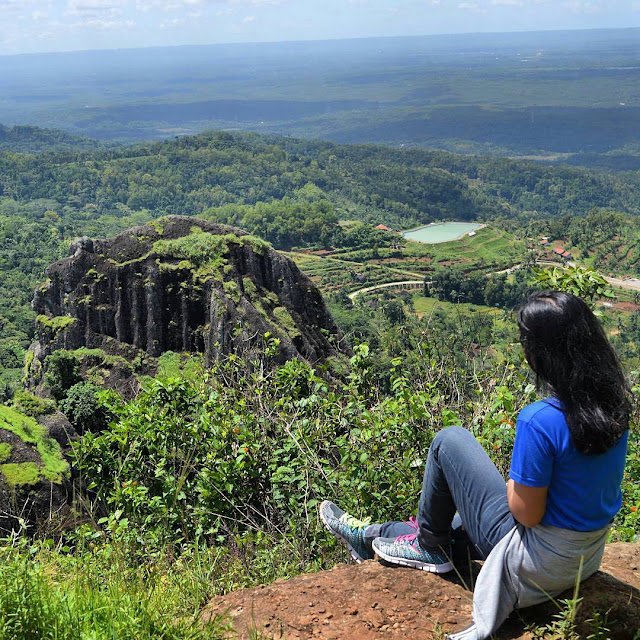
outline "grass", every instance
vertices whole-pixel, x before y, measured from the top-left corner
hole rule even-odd
[[[47,429],[32,418],[24,415],[11,408],[4,406],[0,406],[0,428],[8,430],[18,436],[26,443],[35,445],[42,461],[42,465],[38,467],[40,475],[46,479],[55,482],[61,482],[62,476],[69,474],[69,465],[63,457],[58,443],[47,435]],[[13,478],[32,478],[32,471],[25,469],[17,470],[12,467],[8,470]],[[3,465],[3,471],[7,465]]]
[[[310,554],[300,539],[272,536],[262,532],[233,536],[227,546],[207,546],[197,541],[181,548],[160,550],[149,553],[136,544],[110,541],[106,535],[86,525],[74,536],[74,548],[55,545],[50,541],[6,540],[0,550],[0,640],[97,640],[121,638],[140,640],[215,640],[228,637],[229,621],[218,616],[209,621],[201,613],[212,597],[242,588],[268,584],[279,578],[290,578],[303,572],[331,566],[340,557],[341,549],[329,558],[324,554]]]
[[[181,355],[172,351],[165,351],[158,359],[158,376],[162,378],[179,377],[182,369],[181,362]]]
[[[480,312],[489,314],[493,316],[500,317],[503,313],[503,311],[494,307],[464,303],[454,303],[445,301],[441,301],[436,298],[426,297],[420,293],[416,293],[412,298],[415,312],[420,315],[430,315],[435,311],[439,309],[448,312],[455,312],[463,315],[474,314]]]
[[[488,226],[478,230],[475,236],[471,237],[466,235],[455,241],[433,245],[428,245],[434,264],[457,266],[467,271],[481,268],[488,270],[503,269],[514,265],[524,257],[525,247],[524,242],[515,238],[512,234]]]
[[[141,572],[125,567],[113,548],[101,550],[97,553],[88,552],[80,556],[66,556],[62,553],[36,549],[20,550],[5,547],[0,550],[0,581],[3,585],[0,595],[0,640],[30,640],[34,638],[62,640],[100,640],[104,638],[135,638],[139,640],[199,640],[221,638],[224,626],[218,618],[207,624],[200,621],[195,610],[181,611],[177,606],[191,589],[183,575],[172,575],[162,572],[144,577]]]

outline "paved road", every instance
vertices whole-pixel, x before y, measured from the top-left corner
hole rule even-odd
[[[622,279],[611,277],[604,277],[610,284],[626,289],[640,291],[640,279],[636,278]]]
[[[381,284],[360,289],[348,295],[349,299],[353,300],[362,293],[366,293],[377,290],[387,288],[399,287],[413,285],[418,285],[414,288],[424,285],[424,280],[413,280],[409,281],[404,281]]]

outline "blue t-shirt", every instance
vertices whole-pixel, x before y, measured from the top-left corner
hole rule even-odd
[[[518,483],[532,487],[548,487],[546,510],[542,520],[543,524],[579,531],[593,531],[604,527],[611,522],[622,504],[621,487],[626,457],[628,430],[618,443],[604,454],[587,456],[577,451],[572,442],[567,424],[559,403],[556,399],[547,399],[531,404],[522,410],[517,418],[515,442],[509,477]]]

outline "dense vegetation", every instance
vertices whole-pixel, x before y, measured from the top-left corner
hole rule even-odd
[[[34,155],[0,152],[0,367],[0,393],[9,394],[5,378],[17,379],[25,348],[33,336],[33,318],[29,305],[33,289],[41,279],[44,266],[65,255],[69,241],[79,235],[106,236],[168,213],[193,214],[247,228],[280,248],[311,246],[336,249],[335,256],[349,262],[349,268],[338,267],[344,286],[349,285],[348,276],[365,270],[369,282],[414,278],[431,270],[426,263],[446,265],[448,247],[422,247],[365,227],[338,226],[338,220],[359,220],[403,229],[440,219],[508,219],[513,232],[509,239],[492,239],[480,250],[477,242],[462,256],[460,265],[468,272],[469,268],[504,269],[518,262],[522,250],[513,236],[538,232],[533,221],[548,217],[550,226],[556,216],[585,214],[595,205],[635,215],[640,209],[639,175],[590,172],[578,169],[544,167],[531,162],[457,156],[448,153],[333,144],[218,132],[130,149],[100,149],[91,153],[72,151]]]
[[[358,346],[341,381],[326,382],[321,371],[294,360],[272,371],[253,371],[235,357],[219,363],[209,374],[197,365],[197,356],[186,368],[172,367],[170,376],[148,381],[141,395],[127,404],[114,394],[87,389],[111,423],[102,432],[86,432],[73,449],[82,480],[91,491],[77,523],[66,530],[61,542],[16,540],[2,548],[3,593],[0,597],[0,637],[26,639],[32,637],[79,638],[121,636],[144,638],[215,638],[221,634],[221,621],[204,628],[197,623],[199,613],[212,595],[331,565],[346,552],[318,523],[315,505],[328,496],[355,513],[378,519],[409,516],[416,508],[426,449],[437,431],[447,425],[464,423],[479,439],[503,473],[507,471],[514,438],[514,421],[519,408],[536,398],[535,387],[516,345],[514,324],[502,313],[476,307],[462,314],[449,303],[419,318],[409,297],[382,297],[376,305],[363,304],[351,309],[334,307],[351,337],[370,340]],[[640,450],[634,433],[624,483],[624,505],[614,524],[612,540],[632,540],[638,536]],[[267,341],[266,357],[278,344]],[[77,397],[73,386],[65,397]]]
[[[73,461],[84,489],[75,519],[61,524],[63,531],[29,531],[31,538],[15,535],[1,549],[0,639],[121,637],[193,639],[222,636],[223,621],[200,625],[201,609],[212,595],[331,565],[345,553],[318,523],[314,506],[328,496],[357,514],[379,519],[409,516],[416,507],[425,452],[438,429],[459,422],[473,430],[503,473],[508,469],[517,411],[537,395],[521,355],[509,311],[534,284],[529,253],[539,234],[574,234],[577,247],[595,233],[613,242],[637,207],[630,186],[635,178],[417,151],[398,151],[213,133],[144,148],[38,156],[2,154],[0,232],[2,281],[0,358],[13,380],[5,379],[5,411],[36,415],[62,408],[82,435],[73,447]],[[274,369],[255,369],[233,355],[206,372],[198,356],[186,359],[171,353],[163,355],[158,379],[142,379],[143,391],[130,403],[83,380],[75,355],[60,349],[47,359],[54,400],[41,400],[14,389],[21,359],[34,327],[28,301],[46,263],[62,256],[70,239],[77,235],[106,235],[177,209],[179,204],[212,220],[243,226],[287,250],[329,295],[330,308],[355,350],[352,359],[328,377],[324,369],[293,361]],[[472,236],[440,245],[420,245],[370,224],[383,221],[403,227],[442,217],[472,218],[481,215],[495,220]],[[640,450],[634,433],[624,484],[624,505],[615,522],[611,539],[634,540],[640,529]],[[627,363],[638,364],[639,316],[606,311],[603,320]],[[413,293],[381,291],[350,300],[347,295],[366,285],[406,280],[429,283]],[[602,189],[607,203],[626,212],[593,211],[584,218],[554,215],[586,207],[589,189]],[[279,349],[274,337],[264,336],[266,361]],[[545,204],[545,217],[526,209],[537,198]],[[183,250],[200,256],[202,247],[188,245]],[[202,269],[212,256],[205,252]]]
[[[24,153],[34,153],[72,150],[73,151],[90,151],[103,147],[102,143],[91,139],[72,135],[56,129],[43,129],[38,127],[25,125],[16,125],[10,128],[0,124],[0,150]]]

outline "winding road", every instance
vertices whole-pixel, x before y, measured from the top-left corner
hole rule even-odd
[[[387,283],[361,288],[351,293],[348,297],[352,301],[361,294],[387,288],[400,288],[417,289],[424,285],[424,279],[422,280],[410,280]],[[616,287],[629,290],[640,291],[640,278],[629,277],[627,278],[620,278],[604,276],[605,280],[610,284]],[[548,261],[538,263],[544,265],[564,267],[564,264]],[[516,266],[493,273],[503,273],[520,268],[523,265],[514,265]],[[577,266],[571,261],[568,266]]]

